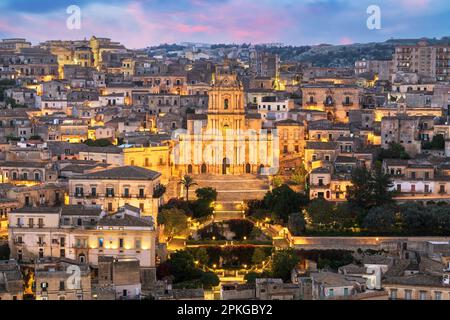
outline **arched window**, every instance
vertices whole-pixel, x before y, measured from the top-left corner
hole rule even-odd
[[[207,168],[206,164],[202,164],[201,169],[201,173],[203,174],[207,173]]]
[[[224,109],[227,110],[228,110],[229,106],[229,101],[230,100],[226,99],[224,101]]]
[[[82,264],[86,263],[86,256],[84,254],[80,254],[79,257],[79,263],[84,263]]]
[[[188,174],[192,174],[193,170],[193,169],[192,165],[188,165],[187,171],[188,169]]]
[[[351,97],[347,96],[345,98],[345,104],[348,105],[350,104],[350,98]]]
[[[247,162],[245,170],[247,174],[250,174],[251,172],[251,165],[248,163]]]

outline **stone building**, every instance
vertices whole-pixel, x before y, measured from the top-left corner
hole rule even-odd
[[[106,211],[110,213],[117,211],[119,208],[127,204],[140,208],[144,216],[152,216],[156,219],[161,195],[156,195],[155,190],[160,186],[160,173],[140,167],[132,166],[124,166],[90,173],[85,175],[74,176],[69,179],[69,200],[70,204],[87,205],[99,205]]]
[[[90,271],[88,265],[78,263],[72,260],[64,258],[48,258],[46,259],[40,259],[36,262],[34,270],[35,290],[35,294],[36,300],[92,300]]]
[[[14,260],[4,260],[0,262],[0,300],[23,300],[23,287],[24,283],[22,278],[22,274],[19,267],[18,263]]]
[[[349,122],[350,111],[360,109],[360,89],[356,86],[351,85],[319,84],[302,85],[303,104],[303,108],[318,110],[326,112],[329,120],[338,122],[347,123]]]
[[[44,207],[16,209],[9,214],[9,244],[11,251],[11,257],[23,262],[32,262],[47,258],[67,258],[76,261],[81,264],[88,264],[94,268],[98,268],[100,256],[110,256],[116,258],[130,258],[137,259],[140,269],[142,286],[148,288],[155,280],[155,246],[156,236],[155,225],[152,219],[147,217],[142,217],[139,209],[131,206],[125,206],[113,214],[108,215],[98,207],[68,206],[61,207]]]

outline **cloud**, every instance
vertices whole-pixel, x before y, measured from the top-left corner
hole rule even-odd
[[[0,37],[25,37],[34,42],[50,39],[78,39],[94,35],[110,37],[132,48],[139,48],[154,44],[190,41],[215,43],[250,42],[254,43],[269,42],[282,42],[290,44],[337,43],[381,41],[391,37],[445,36],[450,28],[450,2],[446,0],[377,0],[381,8],[383,29],[378,31],[368,30],[366,26],[367,15],[366,9],[374,0],[180,0],[62,0],[54,1],[2,0],[0,4],[2,18],[0,22]],[[78,4],[82,10],[82,30],[69,30],[65,27],[67,18],[66,7],[72,4]]]

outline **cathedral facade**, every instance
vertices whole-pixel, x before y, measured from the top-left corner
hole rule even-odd
[[[187,130],[177,136],[178,144],[173,155],[175,165],[180,174],[198,174],[231,175],[254,174],[269,175],[276,174],[277,168],[279,151],[276,130],[268,130],[262,129],[262,121],[260,115],[256,113],[247,113],[244,101],[244,90],[242,85],[235,74],[225,67],[217,71],[209,94],[209,102],[207,114],[194,114],[187,120]]]

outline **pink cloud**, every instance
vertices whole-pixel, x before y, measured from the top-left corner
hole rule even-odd
[[[343,45],[349,45],[354,43],[354,42],[351,38],[347,37],[342,37],[339,41],[340,44]]]

